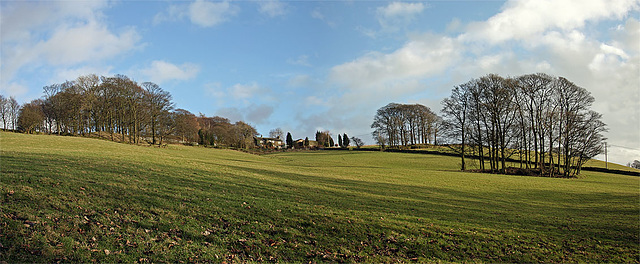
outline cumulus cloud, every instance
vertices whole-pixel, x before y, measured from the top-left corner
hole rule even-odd
[[[238,7],[231,5],[228,1],[220,2],[212,2],[201,0],[197,0],[193,3],[189,5],[189,17],[192,23],[204,27],[211,27],[219,24],[228,20],[230,16],[235,16],[238,12]]]
[[[253,83],[247,84],[236,84],[229,88],[228,91],[229,95],[236,99],[247,99],[249,98],[258,96],[265,91],[267,90],[256,83],[254,81]]]
[[[18,83],[14,82],[10,82],[5,85],[1,85],[0,88],[0,94],[5,95],[8,97],[14,96],[13,97],[19,98],[27,93],[28,89],[25,85]]]
[[[203,27],[212,27],[223,23],[227,21],[232,17],[238,14],[239,10],[240,10],[238,6],[230,4],[229,1],[216,2],[201,0],[197,0],[187,5],[172,5],[168,7],[166,11],[158,13],[154,16],[153,23],[157,24],[168,21],[177,21],[186,18],[193,24]]]
[[[165,61],[157,60],[152,62],[150,66],[146,68],[140,70],[140,73],[151,81],[158,83],[163,83],[167,81],[174,80],[188,80],[193,78],[199,73],[200,69],[198,65],[190,63],[184,63],[180,65],[176,65]]]
[[[52,65],[60,67],[74,66],[85,63],[98,63],[126,53],[140,47],[140,37],[135,28],[130,27],[115,31],[109,28],[104,21],[103,9],[107,7],[106,3],[101,1],[75,2],[55,1],[53,2],[18,2],[13,5],[3,6],[1,15],[2,31],[2,39],[0,43],[3,55],[0,60],[2,80],[3,84],[11,80],[17,72],[27,66],[33,69],[45,65]]]
[[[1,11],[0,22],[3,26],[0,34],[3,43],[8,43],[31,41],[38,36],[38,31],[42,30],[47,31],[51,30],[60,24],[60,22],[66,22],[72,19],[77,19],[80,21],[100,20],[103,16],[100,11],[108,6],[107,1],[96,0],[96,1],[75,2],[61,1],[50,1],[42,2],[20,1],[15,2],[10,5],[3,5]]]
[[[494,43],[499,43],[510,40],[534,40],[547,30],[558,30],[567,32],[584,27],[587,21],[598,21],[606,19],[622,19],[631,10],[638,8],[638,2],[634,0],[622,0],[618,1],[598,0],[587,1],[575,0],[560,1],[550,0],[525,0],[523,1],[509,1],[503,8],[502,12],[493,16],[486,21],[471,23],[468,27],[467,33],[463,34],[463,38],[481,39]]]
[[[388,54],[377,52],[373,52],[349,62],[332,67],[329,79],[349,87],[370,87],[408,78],[425,78],[442,72],[453,64],[460,56],[460,48],[457,42],[449,37],[432,35],[426,35],[409,40],[404,46]]]
[[[379,23],[384,30],[394,30],[401,26],[405,25],[411,21],[426,8],[425,4],[419,2],[415,3],[393,2],[383,7],[378,7],[376,10],[376,15]]]

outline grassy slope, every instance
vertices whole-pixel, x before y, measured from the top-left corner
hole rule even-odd
[[[456,171],[458,159],[441,156],[370,152],[326,152],[286,153],[258,156],[232,151],[176,146],[165,148],[141,147],[92,139],[0,133],[0,258],[13,262],[48,262],[60,260],[113,262],[199,260],[359,261],[386,262],[399,260],[494,261],[528,262],[535,261],[639,262],[640,178],[588,172],[580,179],[558,179],[463,173]]]

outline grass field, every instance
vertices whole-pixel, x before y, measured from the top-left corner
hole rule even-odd
[[[640,177],[587,172],[577,179],[559,179],[457,172],[459,159],[444,156],[373,152],[329,151],[282,153],[259,156],[234,151],[170,145],[166,148],[144,147],[84,138],[0,133],[0,259],[9,262],[197,262],[201,261],[356,262],[437,261],[472,262],[640,262]]]

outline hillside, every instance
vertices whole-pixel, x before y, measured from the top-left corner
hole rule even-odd
[[[394,262],[399,261],[565,262],[639,262],[640,178],[586,171],[580,179],[558,179],[457,172],[458,159],[454,157],[381,152],[329,151],[282,153],[260,156],[233,151],[171,145],[166,148],[144,147],[84,138],[0,133],[0,258],[9,262],[65,262],[264,261]]]

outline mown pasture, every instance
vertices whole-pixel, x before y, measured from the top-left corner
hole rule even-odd
[[[454,261],[463,262],[640,262],[640,177],[586,171],[577,179],[566,179],[467,173],[457,171],[459,159],[446,156],[375,152],[337,151],[288,152],[260,156],[235,151],[172,145],[165,148],[137,146],[87,138],[0,133],[0,259],[10,262],[197,262],[201,261],[358,262]]]

